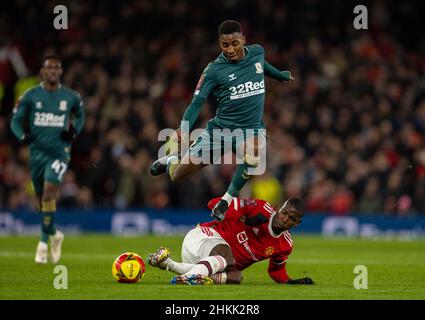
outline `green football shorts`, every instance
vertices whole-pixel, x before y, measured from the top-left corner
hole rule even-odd
[[[211,133],[208,129],[204,129],[200,135],[195,140],[190,147],[189,152],[192,162],[196,161],[200,161],[204,164],[232,164],[232,153],[236,154],[238,163],[243,163],[243,161],[245,154],[250,152],[249,142],[251,138],[258,136],[260,142],[265,148],[266,142],[266,129],[261,129],[243,130],[239,129],[233,130],[215,130]]]
[[[37,195],[40,196],[43,191],[44,182],[47,181],[52,183],[58,185],[62,182],[64,174],[68,167],[68,162],[62,159],[43,158],[43,159],[30,160],[30,168],[32,181]]]

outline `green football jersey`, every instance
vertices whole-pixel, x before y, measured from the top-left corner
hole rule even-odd
[[[230,61],[221,53],[216,60],[210,63],[205,69],[197,85],[194,95],[205,100],[212,91],[216,97],[218,104],[215,117],[209,121],[208,126],[209,130],[216,128],[241,129],[258,129],[264,127],[263,120],[265,93],[264,64],[265,59],[264,49],[259,45],[251,45],[245,47],[245,57],[241,60],[235,63]]]
[[[68,130],[71,124],[78,133],[83,129],[85,116],[82,100],[79,94],[72,90],[62,85],[56,91],[47,91],[41,84],[27,90],[19,99],[14,110],[11,125],[12,131],[20,141],[26,133],[23,127],[23,123],[27,120],[29,127],[28,133],[35,138],[30,147],[31,155],[32,159],[40,157],[59,157],[70,160],[70,144],[61,140],[60,135],[61,131]]]

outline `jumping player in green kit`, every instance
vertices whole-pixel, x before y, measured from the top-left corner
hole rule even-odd
[[[41,238],[36,249],[35,262],[47,264],[49,237],[50,239],[50,259],[51,263],[57,263],[61,256],[61,248],[64,237],[63,233],[55,228],[56,198],[58,187],[62,180],[70,161],[71,144],[83,127],[85,118],[82,100],[79,94],[64,86],[59,82],[63,72],[60,58],[51,54],[43,59],[40,74],[42,80],[40,84],[29,89],[21,96],[15,108],[11,123],[11,129],[21,143],[30,146],[30,168],[32,180],[39,203],[42,219]]]
[[[151,175],[156,176],[167,172],[173,182],[179,182],[194,174],[210,163],[216,163],[218,157],[226,153],[223,146],[227,143],[231,143],[231,150],[234,154],[238,153],[237,147],[242,146],[242,162],[237,167],[228,190],[212,210],[211,216],[220,221],[224,218],[229,205],[249,179],[262,157],[254,156],[264,154],[266,139],[263,118],[265,91],[265,75],[280,81],[293,81],[290,71],[280,71],[265,60],[265,50],[259,45],[245,46],[245,40],[240,23],[233,20],[227,20],[220,24],[218,31],[220,48],[222,52],[214,61],[208,64],[200,78],[190,104],[184,114],[180,128],[176,131],[174,139],[181,142],[188,139],[185,128],[191,129],[199,114],[200,108],[211,92],[216,96],[218,105],[215,117],[209,121],[206,129],[200,134],[181,159],[174,153],[161,157],[153,163],[150,168]],[[238,134],[233,134],[217,137],[216,132],[226,130],[232,133],[238,131]],[[198,161],[205,156],[206,151],[211,162]],[[242,143],[237,143],[239,135],[242,135]],[[237,141],[232,140],[235,136]]]

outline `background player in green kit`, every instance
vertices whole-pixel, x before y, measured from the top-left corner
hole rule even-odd
[[[189,131],[198,117],[201,106],[212,91],[216,95],[218,105],[215,117],[209,121],[207,127],[191,146],[189,150],[177,164],[178,157],[173,154],[158,159],[151,165],[150,172],[154,176],[167,172],[173,182],[179,182],[197,172],[209,163],[192,160],[203,156],[203,152],[208,151],[212,155],[214,150],[223,149],[224,142],[222,138],[216,140],[212,131],[219,129],[242,130],[245,146],[244,150],[248,150],[248,143],[251,143],[251,153],[243,155],[244,162],[239,164],[226,193],[212,210],[212,216],[218,220],[223,220],[229,204],[239,192],[250,177],[249,169],[258,165],[258,159],[253,156],[260,153],[260,149],[265,148],[265,134],[263,118],[265,91],[265,75],[269,76],[280,81],[293,81],[294,79],[289,71],[280,71],[266,61],[264,49],[259,45],[245,46],[245,40],[240,24],[233,20],[226,20],[219,27],[219,43],[222,53],[206,67],[198,83],[191,103],[184,114],[182,123],[176,134],[177,140],[188,138],[182,129],[185,121]],[[232,141],[232,151],[236,154],[236,145]],[[210,159],[215,162],[213,155]]]
[[[57,264],[61,255],[61,247],[64,236],[62,232],[56,230],[54,221],[56,209],[56,194],[70,161],[71,144],[83,127],[85,118],[82,100],[79,94],[61,85],[60,80],[63,71],[59,57],[52,55],[43,59],[40,73],[42,80],[40,84],[29,89],[21,96],[14,110],[14,114],[11,121],[11,129],[20,142],[30,146],[30,168],[32,180],[39,203],[42,219],[42,227],[41,238],[37,246],[35,259],[36,263],[47,263],[48,249],[48,241],[50,236],[50,261]]]

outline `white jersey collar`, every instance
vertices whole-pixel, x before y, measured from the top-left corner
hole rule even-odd
[[[273,219],[276,214],[276,212],[272,214],[269,220],[268,227],[269,232],[271,236],[275,238],[279,238],[285,231],[285,230],[283,231],[279,234],[275,234],[272,228],[272,223]]]

